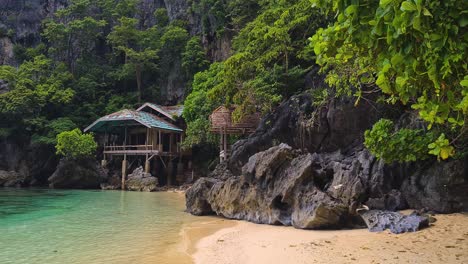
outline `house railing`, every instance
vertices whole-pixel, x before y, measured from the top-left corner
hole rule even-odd
[[[135,150],[153,150],[153,145],[108,145],[110,146],[105,146],[104,150],[107,151],[116,151]]]
[[[163,151],[163,146],[161,145],[154,145],[156,146],[150,145],[110,145],[104,146],[104,153],[124,153],[128,152],[143,153],[153,153],[153,154],[157,152],[162,153],[181,153],[181,148],[180,144],[175,144],[173,148],[172,147],[170,151]]]

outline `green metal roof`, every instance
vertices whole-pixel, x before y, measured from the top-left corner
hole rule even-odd
[[[85,132],[89,131],[96,132],[110,132],[114,130],[118,127],[127,126],[136,126],[140,125],[144,126],[148,128],[157,128],[165,130],[175,131],[179,132],[183,132],[183,130],[172,124],[150,113],[125,109],[120,111],[110,114],[100,118],[93,123],[84,130]]]
[[[162,106],[152,103],[147,102],[137,109],[137,111],[142,111],[147,107],[156,111],[170,119],[175,121],[175,117],[180,117],[182,114],[184,107],[183,105],[166,106]]]

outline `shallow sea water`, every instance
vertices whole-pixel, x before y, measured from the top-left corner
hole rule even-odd
[[[154,193],[111,191],[56,190],[44,189],[0,189],[0,264],[20,264],[45,263],[49,264],[76,263],[92,264],[97,263],[156,263],[160,264],[173,263],[191,263],[190,259],[183,251],[180,232],[184,225],[200,220],[184,212],[184,194],[161,192]]]

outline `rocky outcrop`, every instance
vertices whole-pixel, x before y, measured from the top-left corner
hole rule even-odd
[[[140,166],[133,171],[133,173],[128,175],[128,179],[125,182],[125,186],[126,190],[133,191],[143,191],[147,192],[156,191],[158,183],[157,177],[153,177],[150,173],[145,173],[142,167]]]
[[[67,159],[63,158],[59,163],[55,171],[48,179],[49,187],[54,188],[64,188],[87,189],[92,189],[99,188],[101,183],[103,183],[107,178],[107,173],[98,162],[92,159]]]
[[[358,212],[361,216],[365,222],[370,232],[379,232],[388,229],[393,233],[398,234],[408,232],[415,232],[421,229],[429,226],[429,217],[420,214],[415,211],[409,215],[404,215],[398,212],[387,211],[377,210],[362,210]]]
[[[310,93],[305,93],[292,97],[283,103],[273,112],[269,114],[264,118],[255,132],[245,140],[240,140],[233,145],[231,159],[229,159],[229,168],[233,171],[237,171],[248,159],[252,155],[256,153],[267,149],[280,142],[285,143],[296,149],[304,149],[311,153],[318,152],[331,152],[339,150],[345,151],[361,144],[363,140],[363,135],[364,131],[372,126],[379,116],[376,109],[371,105],[365,102],[356,107],[354,105],[354,101],[350,99],[335,99],[321,106],[317,107],[313,105],[312,97]]]
[[[196,215],[214,213],[230,218],[243,219],[258,223],[292,225],[298,228],[304,228],[311,229],[340,227],[346,224],[347,220],[353,217],[349,212],[347,205],[334,198],[315,185],[315,181],[320,181],[322,176],[314,173],[314,161],[311,154],[301,154],[284,143],[253,155],[243,167],[240,176],[231,177],[224,181],[216,179],[207,178],[197,181],[193,187],[187,192],[187,209]]]
[[[27,144],[23,142],[19,143],[12,140],[0,140],[0,145],[2,146],[0,149],[0,170],[17,172],[21,177],[21,186],[42,185],[47,184],[47,179],[55,170],[58,163],[58,159],[54,154],[54,148],[49,146]]]
[[[436,212],[441,212],[446,213],[462,211],[468,211],[468,157],[464,160],[454,160],[446,162],[436,162],[420,165],[407,177],[405,178],[400,190],[408,204],[410,208],[424,208]]]
[[[186,195],[186,207],[188,212],[194,215],[204,215],[215,214],[207,197],[210,193],[210,191],[214,184],[220,182],[219,180],[211,178],[202,178],[197,181],[187,190]]]
[[[19,173],[14,171],[6,171],[0,170],[0,187],[21,187],[24,183],[25,177]]]
[[[5,37],[1,37],[0,35],[0,65],[14,65],[15,61],[14,59],[13,44],[10,39],[11,38]],[[1,87],[0,89],[0,94],[1,92]]]
[[[431,211],[445,213],[468,210],[468,195],[467,162],[462,160],[454,160],[446,162],[428,161],[415,164],[387,164],[377,159],[364,148],[362,135],[365,129],[370,127],[379,116],[377,110],[365,104],[355,107],[353,102],[345,100],[334,100],[319,108],[314,108],[309,94],[302,94],[291,98],[263,120],[256,132],[249,137],[234,144],[231,157],[227,162],[219,165],[208,178],[201,178],[187,193],[187,211],[197,215],[214,213],[229,218],[242,219],[258,223],[292,225],[298,228],[315,229],[347,227],[364,224],[355,211],[362,204],[368,204],[372,209],[389,210],[398,210],[410,208],[419,209],[424,208]],[[402,221],[392,217],[393,224],[404,230],[408,219]]]
[[[56,11],[66,6],[69,0],[26,0],[22,1],[10,0],[0,0],[0,32],[4,32],[16,43],[20,43],[28,46],[37,44],[40,39],[40,29],[43,19],[50,16]]]

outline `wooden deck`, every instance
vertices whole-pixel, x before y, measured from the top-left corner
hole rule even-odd
[[[180,149],[171,152],[163,151],[156,149],[151,145],[129,145],[125,146],[105,146],[103,153],[105,154],[114,155],[136,155],[167,156],[171,157],[176,156],[180,156],[181,154]]]

